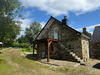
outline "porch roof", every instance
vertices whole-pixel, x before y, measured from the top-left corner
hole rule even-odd
[[[46,38],[45,39],[41,39],[33,41],[33,43],[38,42],[42,42],[53,41],[58,41],[58,39]]]

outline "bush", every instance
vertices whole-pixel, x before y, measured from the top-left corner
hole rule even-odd
[[[23,48],[27,48],[31,45],[28,43],[22,43],[19,45]]]
[[[22,50],[20,51],[25,52],[33,52],[33,48],[22,48]],[[36,52],[36,51],[35,50],[35,52]]]
[[[13,43],[12,46],[15,47],[19,47],[20,45],[20,43]]]
[[[12,47],[18,47],[27,48],[31,45],[28,43],[14,43],[13,42]]]

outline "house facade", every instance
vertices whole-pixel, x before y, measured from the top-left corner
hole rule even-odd
[[[39,59],[41,59],[47,57],[49,60],[49,58],[58,59],[65,60],[74,61],[78,61],[82,59],[86,61],[87,60],[89,59],[89,37],[82,33],[81,33],[74,29],[69,26],[68,25],[68,18],[67,20],[65,15],[64,18],[61,23],[60,21],[53,17],[52,16],[41,31],[37,37],[35,41],[36,44],[38,44],[38,52],[37,54]],[[43,41],[43,39],[48,40],[48,39],[52,39],[51,42],[50,42],[46,45],[46,41]],[[47,49],[46,47],[48,45],[49,45]],[[49,49],[49,51],[46,50]]]
[[[90,47],[90,54],[91,58],[100,59],[100,25],[98,26],[96,26],[94,30],[93,35],[91,38]]]

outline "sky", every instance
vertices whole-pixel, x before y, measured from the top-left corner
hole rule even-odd
[[[21,19],[19,20],[23,22],[22,23],[21,25],[22,29],[21,34],[17,37],[21,37],[19,36],[24,35],[25,29],[27,26],[28,28],[31,23],[35,21],[39,22],[42,26],[43,28],[44,26],[51,16],[52,16],[61,21],[62,21],[63,17],[66,16],[69,21],[68,20],[68,25],[73,28],[80,32],[82,32],[82,28],[86,27],[88,32],[93,33],[94,27],[100,25],[100,0],[18,0],[23,3],[21,4],[25,6],[25,7],[22,12],[20,12],[24,17],[26,19],[22,20]]]

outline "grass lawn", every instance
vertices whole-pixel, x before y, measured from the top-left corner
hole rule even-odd
[[[1,56],[0,59],[0,75],[5,74],[6,71],[10,71],[8,70],[12,68],[11,65],[9,65],[5,59],[5,57]]]
[[[6,49],[4,48],[0,48],[0,50]]]
[[[33,52],[33,48],[22,48],[21,51],[24,52]],[[34,48],[34,53],[37,54],[37,50],[35,49]]]
[[[99,75],[100,73],[100,71],[95,71],[95,70],[84,66],[74,67],[57,67],[49,65],[47,65],[40,63],[37,61],[31,60],[25,57],[21,56],[21,52],[20,49],[16,49],[10,48],[8,49],[6,50],[8,51],[4,51],[4,52],[0,54],[0,75]]]

